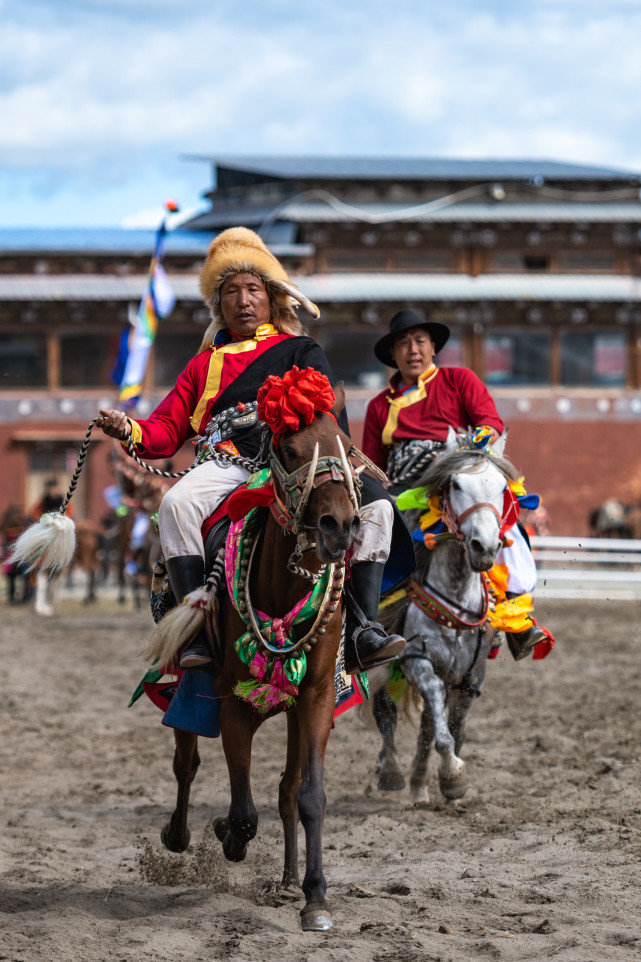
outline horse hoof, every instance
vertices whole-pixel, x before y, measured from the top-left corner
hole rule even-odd
[[[331,918],[331,914],[327,908],[322,908],[311,906],[307,906],[301,910],[301,926],[303,931],[325,931],[332,927],[333,923]]]
[[[213,829],[216,836],[219,841],[223,842],[229,831],[228,822],[227,818],[219,817],[213,820]]]
[[[454,800],[463,797],[467,789],[465,772],[463,771],[459,775],[449,779],[443,778],[439,778],[439,788],[444,798],[448,800]]]
[[[228,827],[228,819],[221,817],[214,820],[213,825],[214,833],[222,845],[223,853],[228,861],[239,862],[245,859],[247,851],[247,845],[234,837]]]
[[[405,789],[405,780],[403,775],[400,771],[396,772],[379,773],[378,784],[378,789],[382,791],[399,791]]]
[[[411,788],[410,792],[411,802],[414,807],[419,808],[426,808],[430,807],[429,793],[426,786],[422,785],[416,788]]]
[[[190,831],[187,827],[184,834],[174,831],[170,821],[161,831],[161,840],[164,846],[170,851],[178,853],[185,851],[188,847],[191,835]]]

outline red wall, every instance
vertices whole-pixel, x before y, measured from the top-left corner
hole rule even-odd
[[[506,453],[524,476],[527,490],[540,494],[549,515],[551,535],[579,536],[588,534],[588,514],[608,498],[616,498],[627,504],[641,503],[641,430],[636,422],[594,421],[565,422],[524,420],[516,421],[511,419]],[[362,437],[362,422],[352,420],[350,424],[355,444],[359,445]]]

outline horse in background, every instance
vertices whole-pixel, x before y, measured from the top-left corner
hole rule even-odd
[[[589,532],[591,537],[631,539],[641,540],[641,504],[625,504],[615,499],[609,499],[590,513],[588,517]]]
[[[421,543],[415,543],[416,567],[403,598],[379,609],[379,620],[391,631],[402,633],[408,643],[398,660],[403,676],[424,702],[410,780],[410,793],[413,804],[429,801],[427,786],[428,762],[433,741],[440,758],[438,772],[440,791],[447,800],[461,797],[466,791],[465,763],[460,757],[468,712],[475,698],[481,694],[488,659],[496,632],[487,621],[489,598],[483,573],[491,569],[502,545],[501,531],[506,519],[504,506],[508,481],[517,481],[519,473],[502,454],[504,438],[499,439],[489,451],[459,442],[452,431],[445,449],[432,461],[420,481],[434,498],[442,497],[450,531],[436,536],[430,549]],[[374,718],[382,739],[378,771],[378,787],[382,790],[400,790],[406,786],[394,743],[398,712],[387,688],[391,668],[387,666],[369,673]],[[403,512],[410,531],[417,530],[424,508]]]
[[[33,594],[33,580],[27,565],[9,560],[9,556],[12,546],[23,531],[30,524],[31,520],[25,513],[20,504],[9,504],[0,519],[0,556],[3,572],[7,581],[7,600],[10,604],[29,601]],[[20,581],[20,593],[18,594],[18,585]]]

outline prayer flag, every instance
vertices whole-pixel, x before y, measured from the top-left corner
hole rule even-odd
[[[126,410],[133,407],[140,396],[150,351],[155,339],[158,327],[158,319],[170,315],[176,301],[166,274],[162,266],[167,217],[165,216],[156,234],[153,253],[149,269],[146,286],[137,313],[135,322],[122,343],[116,370],[124,372],[119,379],[120,387],[119,398]],[[168,212],[175,212],[178,208],[172,201],[165,205]]]

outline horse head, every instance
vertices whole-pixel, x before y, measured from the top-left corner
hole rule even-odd
[[[337,418],[344,408],[345,396],[341,384],[335,388],[336,399],[331,409],[317,412],[311,423],[294,430],[288,430],[276,437],[269,456],[275,487],[288,519],[284,527],[297,535],[305,534],[309,542],[313,543],[318,559],[325,564],[342,559],[359,529],[360,484],[357,473],[345,454],[351,447],[351,439],[338,427]]]
[[[445,449],[430,466],[423,479],[432,493],[441,495],[444,509],[444,519],[449,530],[464,548],[470,568],[476,572],[487,571],[493,566],[502,544],[502,530],[506,524],[513,500],[508,490],[508,481],[516,481],[519,476],[512,463],[491,448],[485,449],[476,448],[468,439],[450,436]],[[511,524],[517,520],[515,513]],[[502,449],[497,441],[497,449]]]

